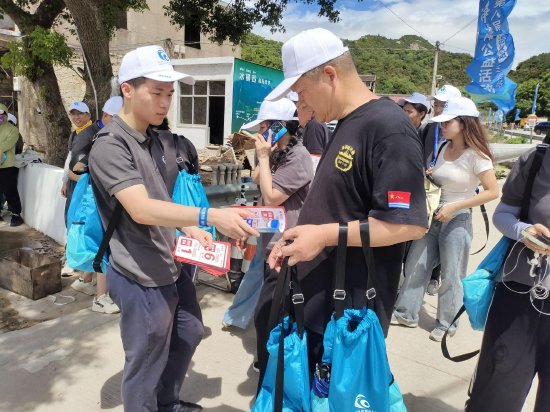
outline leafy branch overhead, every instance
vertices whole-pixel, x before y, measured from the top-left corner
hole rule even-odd
[[[230,0],[225,3],[215,0],[170,0],[168,5],[164,6],[165,14],[171,18],[172,23],[180,27],[187,26],[198,26],[203,34],[208,35],[210,40],[219,44],[227,40],[234,44],[239,44],[252,29],[255,24],[260,24],[265,27],[269,27],[272,32],[279,31],[285,31],[282,21],[282,16],[289,2],[288,0],[275,1],[271,0],[260,0],[252,2],[243,0]],[[319,16],[323,16],[332,22],[339,21],[339,11],[335,9],[336,0],[295,0],[294,3],[315,4],[319,6]]]

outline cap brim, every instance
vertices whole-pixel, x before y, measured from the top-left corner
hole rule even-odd
[[[252,121],[241,126],[241,129],[248,130],[258,130],[259,128],[259,124],[264,120],[259,119],[255,119],[257,120]]]
[[[436,95],[438,94],[431,96],[427,99],[430,100],[438,100],[443,102],[447,102],[449,99],[449,97],[442,95]]]
[[[442,114],[437,116],[436,116],[431,119],[432,122],[439,122],[439,123],[448,121],[453,119],[457,117],[457,115],[447,114]]]
[[[293,85],[302,75],[297,75],[299,76],[290,77],[284,80],[274,89],[266,96],[265,100],[273,101],[281,98],[287,95]]]
[[[165,70],[167,71],[157,72],[145,75],[143,77],[158,81],[165,82],[171,82],[180,81],[190,85],[194,85],[195,79],[190,75],[172,70]]]

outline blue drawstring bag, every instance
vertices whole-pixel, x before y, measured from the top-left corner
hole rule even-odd
[[[367,308],[360,309],[346,309],[339,319],[332,318],[330,322],[335,324],[329,328],[329,335],[325,331],[324,342],[332,341],[332,350],[329,354],[330,358],[324,356],[323,361],[332,364],[330,377],[329,400],[330,411],[355,412],[359,409],[381,411],[389,411],[389,385],[392,379],[387,358],[384,337],[378,318],[372,310]]]
[[[76,185],[70,203],[67,218],[67,227],[68,225],[66,248],[66,256],[68,265],[73,269],[88,272],[95,272],[93,266],[93,262],[103,238],[104,232],[99,213],[96,204],[90,180],[89,173],[82,174]],[[101,264],[103,273],[105,272],[108,261],[108,255],[104,254]]]
[[[503,236],[500,240],[479,265],[475,272],[465,277],[462,281],[464,292],[464,306],[469,318],[471,325],[474,330],[482,330],[484,329],[497,281],[497,277],[501,271],[512,242],[509,238]]]
[[[324,351],[321,365],[330,365],[329,384],[328,393],[324,394],[319,389],[324,387],[325,382],[321,382],[316,370],[311,396],[312,412],[355,412],[359,411],[396,412],[407,412],[402,397],[390,371],[383,332],[377,316],[373,310],[366,307],[359,309],[344,309],[346,293],[344,289],[345,281],[347,230],[347,225],[340,225],[335,274],[335,283],[334,300],[335,311],[325,330],[323,344]],[[374,274],[371,262],[367,222],[361,222],[361,237],[369,274],[367,282],[367,297],[370,304],[375,296],[375,288],[372,287]]]
[[[209,203],[201,181],[199,174],[190,174],[183,168],[179,173],[175,181],[172,199],[175,203],[186,206],[203,207],[210,208]],[[215,226],[198,226],[201,228],[211,233],[214,240],[216,235]],[[181,235],[179,231],[176,234]]]
[[[310,412],[310,387],[308,363],[307,334],[304,328],[304,301],[293,269],[288,269],[288,258],[284,259],[274,294],[271,310],[269,325],[277,324],[271,331],[267,345],[269,356],[268,362],[260,390],[252,408],[252,412]],[[293,317],[288,314],[291,304],[293,309]],[[292,303],[285,306],[285,303],[290,296]],[[281,315],[281,310],[284,317],[278,324],[277,321]],[[293,286],[291,291],[289,286],[291,278]],[[288,272],[292,273],[289,280]]]
[[[66,257],[68,265],[73,269],[85,272],[96,272],[105,273],[109,258],[108,243],[122,212],[122,207],[119,201],[114,210],[106,232],[104,231],[91,184],[89,172],[81,175],[74,189],[67,215],[67,226]]]

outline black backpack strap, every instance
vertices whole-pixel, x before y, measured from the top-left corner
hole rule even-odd
[[[483,218],[485,224],[486,238],[484,245],[478,250],[475,252],[470,254],[470,255],[474,255],[479,253],[483,250],[484,250],[488,242],[489,235],[490,231],[490,227],[489,222],[487,211],[484,204],[483,204],[481,205],[480,206],[480,210],[482,214]]]
[[[467,353],[460,355],[454,356],[454,357],[450,355],[448,349],[447,344],[448,330],[447,328],[441,342],[441,347],[442,353],[445,358],[454,362],[461,362],[472,358],[477,355],[481,351],[479,349],[472,352]],[[455,323],[466,310],[465,306],[463,304],[462,306],[456,315],[451,323],[451,325]]]
[[[288,275],[288,257],[285,257],[283,260],[273,296],[271,306],[269,319],[268,324],[268,330],[271,331],[279,322],[282,316],[284,303],[285,291],[285,287],[289,284]]]
[[[347,246],[348,224],[340,224],[339,227],[338,241],[335,272],[333,297],[334,301],[334,307],[335,311],[334,316],[336,320],[340,318],[344,315],[346,294],[345,287],[345,279],[347,255]]]
[[[291,275],[291,298],[293,311],[296,324],[299,336],[302,337],[304,332],[305,326],[304,296],[301,290],[301,286],[298,280],[297,275],[297,271],[296,266],[290,267]]]
[[[365,258],[367,269],[367,288],[366,292],[367,300],[367,306],[372,309],[374,309],[374,305],[376,294],[375,279],[374,261],[372,253],[372,249],[370,246],[370,234],[369,229],[368,218],[359,222],[360,235],[361,239],[363,253]]]
[[[115,228],[119,221],[120,220],[123,208],[121,203],[117,199],[117,202],[105,233],[102,240],[101,244],[95,257],[93,261],[93,267],[95,272],[99,273],[103,273],[101,265],[103,257],[107,249]]]

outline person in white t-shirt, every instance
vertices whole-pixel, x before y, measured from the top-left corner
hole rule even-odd
[[[448,140],[443,147],[434,166],[426,172],[441,189],[440,203],[426,237],[413,242],[405,264],[406,276],[392,318],[392,323],[415,328],[418,324],[418,315],[430,276],[434,267],[441,263],[441,286],[438,293],[438,304],[436,326],[430,334],[430,339],[440,342],[447,328],[451,337],[456,332],[457,324],[451,324],[462,303],[463,295],[461,280],[466,274],[472,235],[471,208],[475,207],[497,198],[499,191],[493,167],[493,157],[490,151],[485,134],[479,119],[479,113],[473,101],[463,96],[448,100],[441,115],[434,117],[432,121],[441,123],[442,136]],[[475,190],[481,181],[484,190],[476,196]]]

